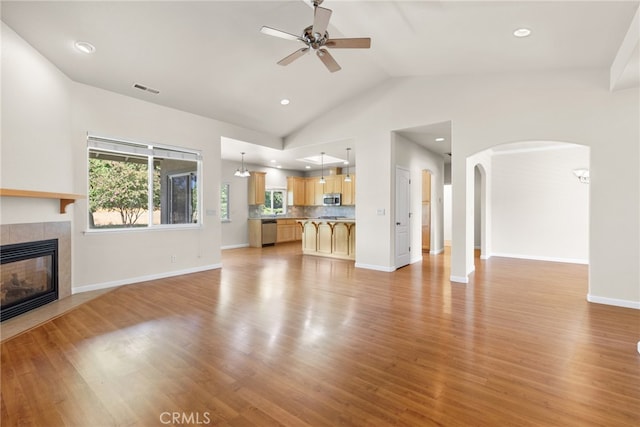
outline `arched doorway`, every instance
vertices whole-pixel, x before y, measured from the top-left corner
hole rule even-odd
[[[590,147],[571,143],[550,141],[525,141],[498,145],[469,157],[468,172],[473,177],[468,186],[468,200],[473,207],[473,215],[468,218],[469,235],[473,244],[472,250],[479,250],[482,260],[494,256],[582,264],[588,264],[589,254],[589,188],[588,181],[577,176],[590,168]],[[587,294],[588,284],[584,286]]]

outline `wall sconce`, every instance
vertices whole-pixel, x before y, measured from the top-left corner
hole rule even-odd
[[[234,176],[241,177],[248,177],[250,176],[250,172],[245,168],[244,163],[244,158],[245,152],[243,152],[241,153],[242,157],[242,169],[237,169],[234,174]]]
[[[588,184],[590,181],[590,173],[588,169],[576,169],[572,171],[582,184],[583,183]]]

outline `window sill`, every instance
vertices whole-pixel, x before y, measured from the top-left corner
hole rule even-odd
[[[89,235],[96,234],[94,235],[117,233],[132,233],[149,232],[166,231],[187,230],[202,229],[202,224],[172,224],[170,225],[159,225],[151,227],[131,227],[115,228],[93,229],[85,229],[83,232],[84,235]]]

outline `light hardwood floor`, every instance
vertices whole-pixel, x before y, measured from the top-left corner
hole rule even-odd
[[[500,258],[476,261],[477,269],[468,285],[449,283],[448,255],[426,256],[425,261],[388,273],[353,268],[353,262],[299,255],[299,243],[272,247],[225,250],[222,269],[121,287],[98,297],[54,319],[1,343],[1,426],[123,426],[202,425],[379,426],[396,425],[431,426],[640,426],[640,356],[635,349],[640,336],[640,311],[587,303],[587,266]]]

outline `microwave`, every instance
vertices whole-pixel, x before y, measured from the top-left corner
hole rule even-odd
[[[323,195],[323,206],[340,206],[341,204],[341,194],[339,193],[327,193]]]

